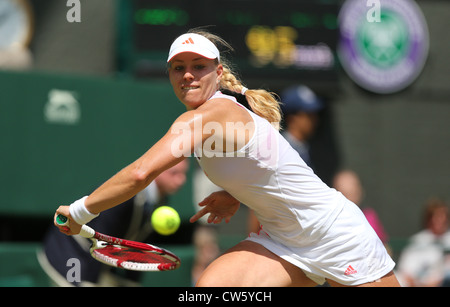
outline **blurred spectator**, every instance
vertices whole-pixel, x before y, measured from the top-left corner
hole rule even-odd
[[[218,235],[216,227],[199,224],[194,233],[194,239],[195,253],[194,262],[191,273],[192,285],[195,285],[198,279],[207,266],[220,255],[220,247],[218,241]]]
[[[299,85],[285,90],[281,93],[281,98],[282,104],[281,106],[284,117],[285,130],[282,133],[285,138],[300,155],[307,165],[314,169],[310,156],[309,141],[315,132],[319,122],[318,112],[322,110],[324,106],[323,102],[321,101],[311,89],[303,85]]]
[[[38,254],[39,262],[44,270],[56,285],[61,286],[134,286],[139,285],[141,272],[121,270],[101,263],[91,257],[89,250],[91,244],[89,240],[79,236],[67,236],[59,232],[56,227],[50,227],[44,241],[44,250]],[[152,243],[147,239],[152,233],[151,218],[152,212],[159,206],[167,203],[168,196],[178,191],[186,181],[186,175],[189,165],[187,160],[185,160],[163,172],[148,186],[134,197],[122,204],[104,212],[89,224],[93,228],[102,233],[121,238]],[[68,271],[71,267],[66,266],[69,258],[79,259],[81,272],[79,281],[69,282],[66,277]]]
[[[390,249],[387,244],[388,240],[388,236],[375,210],[372,208],[362,206],[362,202],[364,197],[364,190],[359,177],[354,171],[348,170],[342,170],[335,175],[333,182],[333,187],[337,190],[341,192],[345,197],[357,205],[362,211],[366,217],[369,223],[375,231],[380,239],[385,245],[389,252]]]
[[[217,229],[218,225],[214,224],[208,224],[207,221],[208,215],[204,215],[197,223],[194,233],[195,256],[191,274],[192,276],[192,284],[195,285],[198,278],[207,266],[220,255],[220,249],[217,236],[218,236]],[[201,201],[214,192],[222,190],[222,189],[210,181],[198,164],[194,172],[193,183],[193,199],[195,210],[198,211],[201,209],[198,205]]]
[[[403,286],[417,287],[434,286],[450,286],[450,241],[449,218],[449,209],[446,203],[442,199],[433,198],[426,203],[424,213],[424,229],[411,237],[409,244],[403,251],[398,262],[397,276]]]

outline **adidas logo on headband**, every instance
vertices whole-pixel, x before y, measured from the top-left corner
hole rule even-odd
[[[189,39],[188,39],[184,42],[181,44],[194,44],[194,42],[192,38],[190,36]]]
[[[171,45],[167,62],[171,62],[172,58],[181,53],[188,52],[195,53],[203,57],[210,59],[215,59],[217,58],[220,62],[220,53],[216,46],[210,40],[203,36],[195,33],[187,33],[178,37]]]

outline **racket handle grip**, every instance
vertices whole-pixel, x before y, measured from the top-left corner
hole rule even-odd
[[[61,226],[68,226],[69,222],[69,221],[67,217],[61,214],[58,214],[56,218],[56,223]]]
[[[95,230],[90,227],[86,225],[82,225],[82,227],[80,231],[79,235],[86,238],[90,238],[94,237],[95,233]]]
[[[79,235],[86,238],[90,238],[94,237],[95,233],[95,230],[90,227],[86,225],[82,225]],[[60,214],[56,217],[56,221],[58,225],[63,226],[68,226],[69,224],[69,219],[65,216]]]

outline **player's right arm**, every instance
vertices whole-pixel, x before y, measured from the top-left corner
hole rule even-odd
[[[99,187],[85,199],[84,204],[85,208],[92,214],[97,214],[122,203],[129,199],[145,188],[149,184],[163,171],[175,165],[185,158],[190,156],[196,146],[200,146],[210,135],[202,133],[204,123],[208,121],[212,113],[199,110],[194,110],[186,112],[179,116],[165,135],[145,153],[141,157],[118,172]],[[70,215],[69,206],[62,206],[57,209],[55,216],[55,225],[64,233],[70,235],[77,234],[81,227]],[[62,227],[56,223],[56,217],[59,213],[69,218],[70,229]]]

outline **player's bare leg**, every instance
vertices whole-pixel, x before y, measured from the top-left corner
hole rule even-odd
[[[292,264],[277,256],[259,244],[249,241],[242,241],[213,262],[202,274],[197,282],[197,286],[201,287],[214,286],[250,286],[315,286],[316,284],[304,274],[302,270]]]

